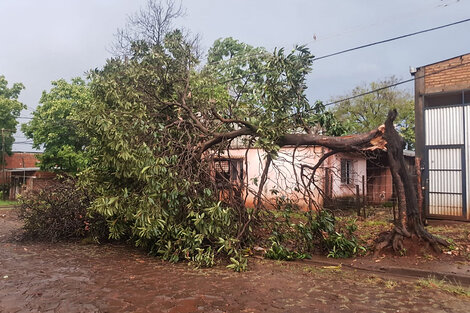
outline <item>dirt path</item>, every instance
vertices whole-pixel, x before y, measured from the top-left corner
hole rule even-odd
[[[20,226],[12,211],[0,211],[0,312],[469,312],[470,299],[433,289],[418,288],[415,282],[398,282],[348,270],[327,269],[310,265],[275,262],[260,260],[251,262],[249,272],[238,274],[222,268],[195,270],[184,264],[171,265],[124,246],[114,245],[102,246],[71,244],[20,243],[13,240],[6,234]]]

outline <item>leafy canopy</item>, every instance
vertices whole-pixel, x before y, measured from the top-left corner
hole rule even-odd
[[[5,129],[4,134],[5,146],[5,150],[9,155],[11,152],[14,139],[13,135],[16,131],[16,127],[18,124],[17,118],[20,116],[20,112],[24,109],[26,109],[25,105],[18,101],[19,96],[24,87],[23,83],[14,83],[10,89],[8,86],[8,82],[3,75],[0,75],[0,129]]]
[[[70,83],[62,79],[57,81],[53,81],[51,90],[48,92],[44,91],[40,100],[40,104],[34,113],[31,121],[27,124],[23,124],[22,129],[26,136],[33,139],[33,147],[36,148],[44,147],[44,153],[38,157],[41,161],[40,165],[42,170],[57,170],[69,172],[76,172],[85,167],[87,163],[87,159],[85,155],[84,148],[88,142],[86,136],[78,132],[74,119],[78,116],[90,99],[91,94],[87,84],[82,78],[74,78]]]
[[[393,87],[383,89],[376,92],[338,103],[335,107],[331,110],[337,119],[345,124],[351,133],[360,133],[369,131],[381,125],[386,118],[389,111],[393,109],[398,109],[399,115],[396,121],[396,126],[399,132],[404,138],[408,149],[414,149],[414,102],[412,96],[407,92]],[[383,88],[387,86],[395,84],[398,80],[393,76],[380,81],[373,82],[368,85],[357,86],[351,93],[337,98],[340,99],[352,97],[377,89]]]
[[[89,137],[87,151],[90,155],[90,164],[80,175],[82,184],[96,195],[89,212],[107,218],[111,237],[131,239],[138,245],[145,247],[155,254],[172,261],[186,259],[201,265],[212,265],[216,256],[220,254],[230,256],[234,269],[242,269],[245,263],[240,248],[250,237],[250,227],[246,227],[248,221],[254,218],[240,199],[220,197],[221,191],[214,181],[211,159],[226,150],[232,140],[239,138],[271,152],[279,150],[279,139],[287,133],[298,133],[318,127],[324,112],[320,103],[310,107],[305,95],[306,86],[305,79],[310,70],[313,57],[307,48],[300,46],[287,53],[282,49],[269,53],[261,48],[254,48],[230,38],[217,41],[211,49],[205,66],[200,66],[199,54],[192,42],[179,30],[169,31],[159,45],[139,40],[132,44],[132,55],[108,60],[104,67],[90,73],[92,101],[86,102],[77,119],[80,127]]]

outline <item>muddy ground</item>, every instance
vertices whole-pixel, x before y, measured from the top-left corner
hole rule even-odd
[[[15,233],[21,226],[13,210],[0,210],[0,312],[469,312],[470,298],[412,280],[398,280],[383,276],[346,269],[326,268],[306,262],[288,263],[256,259],[250,260],[250,271],[240,274],[229,271],[222,267],[202,270],[194,269],[184,264],[170,264],[147,256],[142,252],[123,245],[84,245],[77,243],[66,243],[52,244],[19,242],[11,232]]]

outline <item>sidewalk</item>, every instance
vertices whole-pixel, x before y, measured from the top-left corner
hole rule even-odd
[[[436,260],[412,264],[411,262],[407,262],[406,266],[402,264],[398,265],[393,263],[405,263],[403,262],[396,262],[397,259],[392,258],[388,256],[384,258],[361,257],[353,259],[335,259],[318,256],[313,256],[312,259],[302,261],[302,262],[322,266],[340,266],[345,268],[383,275],[415,279],[432,277],[441,280],[445,280],[451,283],[455,283],[467,286],[470,286],[470,266],[468,262],[453,262]],[[409,256],[407,260],[412,260]]]

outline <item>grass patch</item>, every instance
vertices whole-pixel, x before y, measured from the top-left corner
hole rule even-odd
[[[367,220],[362,223],[363,227],[372,227],[383,226],[390,227],[391,223],[387,222],[388,221],[378,220]]]
[[[398,282],[392,280],[388,280],[386,281],[385,282],[385,287],[388,289],[393,289],[397,287],[398,286]]]
[[[462,286],[459,284],[453,284],[448,282],[444,280],[439,280],[433,277],[428,277],[430,278],[422,279],[418,280],[417,286],[421,288],[436,289],[450,293],[456,295],[470,298],[470,289]]]
[[[0,206],[10,206],[15,205],[19,202],[15,201],[5,200],[0,200]]]

